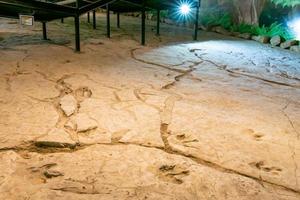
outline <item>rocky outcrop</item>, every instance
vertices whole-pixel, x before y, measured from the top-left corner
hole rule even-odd
[[[266,36],[252,36],[252,39],[258,42],[265,44],[269,43],[270,39],[270,37]]]
[[[298,45],[293,45],[295,46],[291,46],[290,49],[291,51],[298,52],[300,53],[300,46]]]
[[[243,33],[236,35],[240,38],[250,40],[252,36],[250,33]]]
[[[280,44],[280,47],[284,49],[286,49],[290,48],[290,47],[298,44],[298,41],[296,40],[289,40],[287,41],[286,41]]]
[[[270,41],[270,43],[272,46],[276,46],[280,45],[282,40],[280,36],[273,36]]]

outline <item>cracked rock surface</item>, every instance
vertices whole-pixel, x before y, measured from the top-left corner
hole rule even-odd
[[[87,27],[83,27],[82,54],[73,53],[68,44],[45,43],[29,44],[38,41],[35,36],[17,37],[17,26],[8,20],[1,19],[3,31],[0,35],[4,40],[0,55],[0,199],[154,199],[260,200],[300,200],[300,55],[280,49],[267,47],[255,42],[226,38],[210,33],[201,33],[201,41],[194,43],[169,44],[173,37],[170,32],[159,38],[162,43],[151,37],[152,46],[141,47],[135,39],[140,35],[129,35],[124,28],[110,40],[99,38],[99,32],[95,33],[97,39],[89,39]],[[51,22],[50,27],[57,38],[69,37],[70,33],[61,33],[61,23]],[[185,30],[181,33],[180,27],[163,27],[178,31],[178,40],[185,40]],[[134,19],[129,18],[123,23],[131,28],[138,27]],[[21,46],[11,42],[14,38],[25,42]],[[35,30],[23,31],[21,34],[34,34]]]
[[[69,117],[70,116],[76,111],[77,107],[77,102],[75,98],[71,95],[67,95],[63,97],[60,100],[60,104],[61,108],[65,114],[65,115]]]

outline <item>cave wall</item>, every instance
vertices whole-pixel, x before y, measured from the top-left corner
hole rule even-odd
[[[233,20],[237,23],[258,24],[259,22],[259,17],[261,13],[262,12],[266,2],[266,0],[202,0],[201,5],[202,9],[206,9],[217,8],[224,10],[224,12],[228,12],[232,14]]]

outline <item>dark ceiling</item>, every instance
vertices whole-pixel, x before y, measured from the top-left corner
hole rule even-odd
[[[143,5],[146,10],[157,9],[163,10],[165,9],[174,8],[182,0],[116,0],[79,0],[79,7],[77,10],[76,4],[76,0],[0,0],[0,16],[5,17],[18,18],[20,14],[29,14],[34,16],[36,21],[50,21],[56,19],[74,16],[78,14],[83,14],[87,12],[95,9],[101,7],[105,9],[106,5],[109,4],[110,10],[117,12],[133,12],[140,11],[143,9]],[[196,4],[197,0],[190,0],[190,4]]]

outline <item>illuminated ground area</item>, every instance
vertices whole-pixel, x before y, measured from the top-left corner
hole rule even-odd
[[[104,17],[100,17],[97,31],[92,31],[91,25],[82,24],[82,53],[76,54],[64,38],[73,39],[72,19],[63,24],[56,22],[50,24],[49,37],[56,42],[40,43],[40,26],[31,30],[21,29],[12,21],[1,19],[0,32],[2,38],[0,56],[0,199],[176,199],[289,200],[300,200],[300,56],[291,52],[272,48],[251,41],[237,40],[210,33],[202,33],[198,43],[186,43],[190,38],[190,32],[180,28],[163,25],[161,38],[155,37],[149,25],[148,38],[149,47],[141,47],[138,42],[139,33],[132,34],[134,30],[139,30],[139,20],[131,18],[124,18],[121,30],[113,29],[112,40],[104,37]],[[169,44],[175,41],[182,41],[177,44]]]

